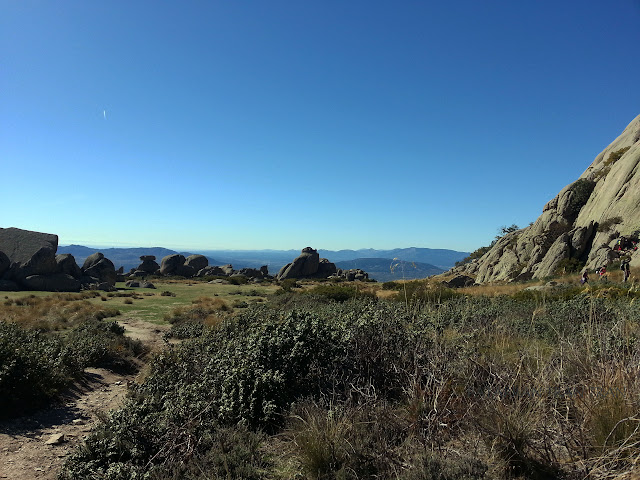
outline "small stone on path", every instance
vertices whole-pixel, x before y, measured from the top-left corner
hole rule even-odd
[[[64,434],[60,433],[56,434],[53,434],[45,443],[45,444],[50,445],[57,445],[61,444],[65,442],[65,438]]]

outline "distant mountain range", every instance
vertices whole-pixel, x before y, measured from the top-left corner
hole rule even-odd
[[[381,281],[402,278],[402,269],[404,269],[404,278],[422,278],[445,271],[454,266],[455,262],[467,257],[470,253],[443,249],[415,248],[416,247],[388,250],[365,249],[355,250],[318,250],[321,258],[326,258],[341,268],[359,268],[368,272],[371,278]],[[78,245],[59,246],[57,253],[71,253],[81,267],[88,255],[100,251],[113,262],[116,268],[123,266],[126,271],[136,267],[141,263],[139,257],[143,255],[155,255],[158,263],[167,255],[180,253],[186,256],[196,253],[207,256],[210,265],[219,265],[232,264],[236,269],[245,268],[257,268],[267,264],[270,274],[276,274],[281,267],[289,263],[300,254],[300,250],[204,250],[192,252],[179,252],[161,247],[107,248],[100,249]],[[391,266],[399,261],[405,261],[396,267],[391,271]]]
[[[337,268],[344,269],[360,269],[365,271],[369,274],[369,278],[382,282],[405,279],[425,278],[432,275],[443,273],[445,269],[429,264],[417,262],[407,262],[399,260],[393,260],[386,258],[359,258],[353,260],[343,261],[335,263]]]

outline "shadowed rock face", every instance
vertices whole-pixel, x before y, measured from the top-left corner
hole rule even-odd
[[[106,283],[111,286],[115,285],[117,278],[114,264],[101,253],[97,252],[87,257],[82,268],[82,272],[84,276],[91,277],[98,280],[101,283]]]
[[[640,115],[627,126],[620,136],[599,154],[577,181],[563,188],[558,195],[544,206],[541,216],[530,226],[502,237],[484,256],[465,265],[451,269],[452,273],[474,275],[477,283],[505,280],[542,278],[556,274],[564,259],[573,259],[586,263],[586,268],[594,269],[619,258],[620,254],[613,249],[617,238],[621,236],[636,237],[640,228]],[[631,266],[640,264],[639,252],[623,252],[632,259]]]
[[[10,259],[9,275],[11,279],[21,280],[31,275],[44,275],[56,273],[57,266],[55,258],[58,244],[58,235],[29,231],[16,228],[0,228],[0,250]]]

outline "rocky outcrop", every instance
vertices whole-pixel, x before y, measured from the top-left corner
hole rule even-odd
[[[568,265],[584,265],[589,269],[604,265],[618,258],[621,254],[613,249],[617,238],[621,236],[637,237],[640,229],[640,115],[627,126],[619,137],[599,154],[592,163],[576,181],[562,189],[559,194],[544,206],[541,216],[530,226],[508,234],[497,240],[481,258],[451,270],[452,273],[474,276],[477,283],[544,278],[558,273]],[[631,257],[631,266],[640,264],[640,257],[632,252],[623,252]]]
[[[351,269],[345,270],[341,269],[337,269],[336,273],[327,278],[341,279],[348,281],[368,281],[369,277],[368,273],[360,269]]]
[[[283,280],[291,278],[301,279],[302,278],[339,278],[349,280],[368,280],[368,274],[360,269],[346,270],[341,270],[336,268],[335,264],[324,258],[320,258],[318,252],[314,249],[310,247],[306,247],[301,251],[301,255],[297,257],[290,263],[282,267],[276,276],[276,280]]]
[[[59,238],[55,235],[13,228],[0,228],[0,251],[4,253],[10,262],[9,268],[5,270],[4,277],[8,280],[14,280],[18,282],[31,275],[46,275],[56,273],[57,266],[55,257]]]
[[[153,255],[144,255],[140,257],[141,263],[135,270],[137,276],[141,276],[154,274],[158,273],[160,269],[160,265],[155,261],[156,257]]]
[[[117,276],[114,264],[101,253],[97,251],[96,253],[89,255],[86,259],[81,270],[84,278],[83,283],[93,284],[96,283],[100,284],[105,283],[113,287],[117,281]],[[89,281],[86,277],[93,279],[95,281]]]
[[[56,235],[13,228],[0,228],[0,290],[30,290],[71,292],[86,288],[112,289],[116,280],[115,270],[112,262],[99,253],[93,254],[86,259],[82,269],[78,266],[74,257],[69,254],[56,255],[58,240]]]
[[[309,246],[301,250],[301,254],[290,263],[281,268],[276,277],[279,281],[292,278],[317,278],[321,277],[326,278],[330,275],[323,273],[327,268],[326,264],[331,263],[324,259],[321,260],[317,251]],[[334,270],[336,265],[331,264]],[[321,262],[324,266],[320,269]]]

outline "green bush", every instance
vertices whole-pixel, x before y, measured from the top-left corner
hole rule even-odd
[[[15,415],[40,407],[52,399],[81,374],[85,367],[103,367],[132,372],[136,367],[133,359],[146,353],[146,349],[141,342],[123,336],[124,328],[115,322],[108,322],[92,319],[79,325],[64,336],[26,330],[14,324],[0,322],[0,417]]]
[[[598,232],[606,232],[612,229],[614,226],[623,222],[623,218],[619,216],[615,216],[617,217],[612,217],[599,223],[597,229]]]
[[[82,365],[65,349],[60,339],[54,336],[48,336],[38,331],[27,331],[14,324],[4,322],[0,322],[0,418],[7,418],[41,406],[58,394],[60,390],[68,384],[70,380],[81,372]]]
[[[578,180],[571,185],[569,189],[572,193],[569,203],[569,214],[576,216],[589,199],[595,187],[595,182],[584,178]]]

